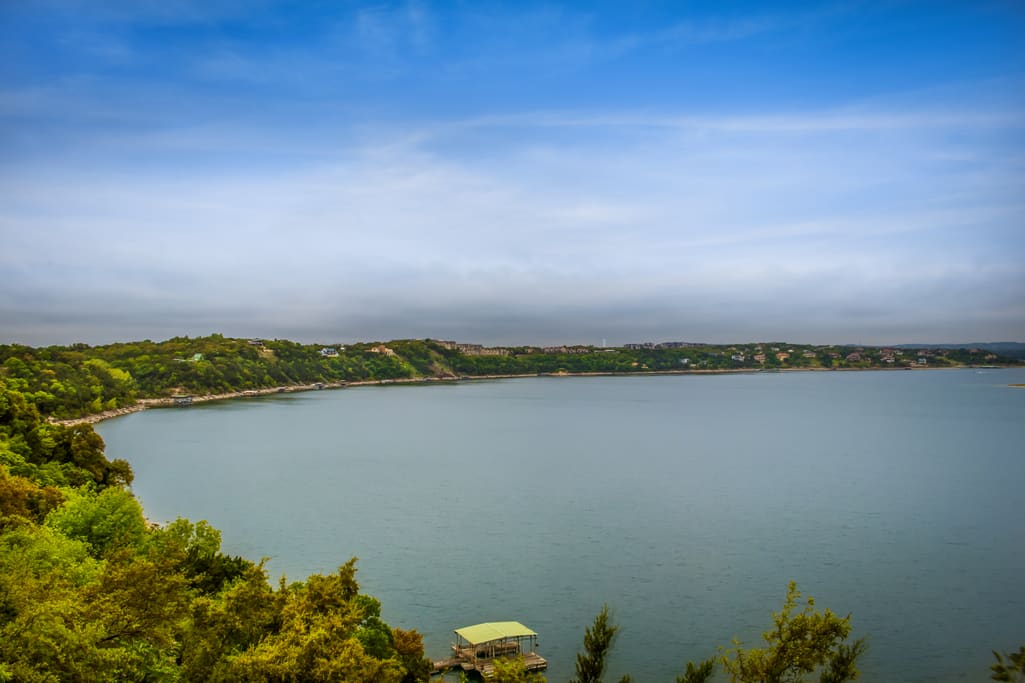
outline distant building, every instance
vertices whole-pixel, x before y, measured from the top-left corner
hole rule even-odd
[[[509,349],[502,347],[485,347],[479,344],[471,344],[457,343],[454,348],[465,355],[476,356],[500,356],[509,355]]]
[[[548,347],[543,347],[542,352],[547,354],[550,353],[575,354],[580,354],[589,353],[590,349],[588,347],[580,346],[550,346]]]

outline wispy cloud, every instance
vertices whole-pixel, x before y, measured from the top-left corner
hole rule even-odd
[[[814,126],[820,115],[796,114],[781,129],[775,117],[751,117],[749,121],[618,115],[580,121],[552,115],[504,118],[445,126],[431,133],[381,129],[336,156],[280,169],[211,168],[179,177],[163,173],[90,178],[87,169],[53,169],[46,176],[2,178],[0,195],[12,200],[0,228],[8,236],[1,268],[19,284],[9,288],[8,310],[50,291],[52,274],[59,271],[72,309],[89,300],[106,305],[207,309],[209,298],[236,300],[243,309],[286,310],[295,324],[362,319],[372,311],[395,311],[392,330],[417,335],[397,322],[447,310],[486,310],[527,320],[530,306],[562,311],[564,322],[592,314],[598,300],[633,324],[653,311],[716,320],[716,306],[760,308],[759,318],[793,323],[808,306],[851,308],[871,302],[858,319],[871,324],[873,310],[914,312],[942,298],[945,307],[967,316],[986,289],[1002,293],[987,300],[1014,316],[1013,296],[1025,296],[1021,226],[1025,206],[1011,190],[1025,181],[1015,150],[994,151],[986,137],[948,142],[948,131],[969,122],[999,129],[1018,122],[968,111],[933,114],[866,113],[841,125]],[[253,141],[228,131],[181,131],[170,138],[138,136],[131,141],[153,152],[181,146],[243,148]],[[625,127],[631,134],[564,141],[547,133],[551,126]],[[498,143],[486,157],[461,153],[461,134]],[[943,153],[951,145],[983,167],[949,168]],[[102,263],[108,280],[78,266],[83,263]],[[509,125],[520,128],[517,145],[502,142]]]
[[[63,4],[52,35],[66,36],[65,54],[38,53],[0,83],[0,327],[53,340],[61,324],[93,334],[210,332],[336,338],[344,329],[356,336],[459,336],[493,342],[660,338],[767,338],[800,329],[804,341],[925,339],[944,326],[972,337],[1025,337],[1024,99],[1009,94],[1022,78],[1006,69],[981,80],[865,88],[844,96],[734,99],[759,79],[714,58],[729,48],[752,62],[861,14],[861,4],[736,16],[724,11],[669,14],[668,19],[619,13],[616,20],[572,6],[453,6],[424,2],[366,3],[294,14],[275,4],[207,6],[185,2],[163,6],[115,3],[93,13],[86,4]],[[804,67],[799,49],[773,74]],[[95,49],[102,36],[111,36],[111,52]],[[688,86],[696,89],[689,100],[674,96]]]

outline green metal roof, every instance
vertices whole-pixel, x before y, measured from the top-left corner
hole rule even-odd
[[[476,645],[509,638],[537,636],[535,632],[518,622],[509,621],[507,622],[497,622],[483,623],[456,629],[455,633],[470,643]]]

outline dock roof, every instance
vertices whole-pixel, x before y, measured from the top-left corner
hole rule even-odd
[[[473,645],[481,644],[504,639],[537,636],[535,632],[518,622],[512,621],[505,622],[492,622],[479,624],[456,629],[455,633]]]

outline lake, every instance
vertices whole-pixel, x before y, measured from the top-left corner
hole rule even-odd
[[[694,376],[557,377],[352,388],[148,411],[97,424],[110,456],[128,459],[135,470],[134,490],[153,520],[206,519],[222,531],[224,552],[268,559],[272,579],[328,572],[357,555],[363,591],[382,599],[385,621],[424,633],[428,657],[445,657],[452,629],[484,621],[519,620],[539,632],[539,651],[550,661],[549,680],[568,681],[586,627],[606,601],[621,627],[606,680],[628,671],[638,681],[671,681],[688,660],[708,657],[734,637],[757,647],[792,580],[821,607],[853,616],[854,635],[870,637],[862,668],[864,680],[931,681],[988,680],[992,648],[1007,652],[1025,643],[1025,514],[1025,387],[1025,369],[851,372],[793,372]]]

